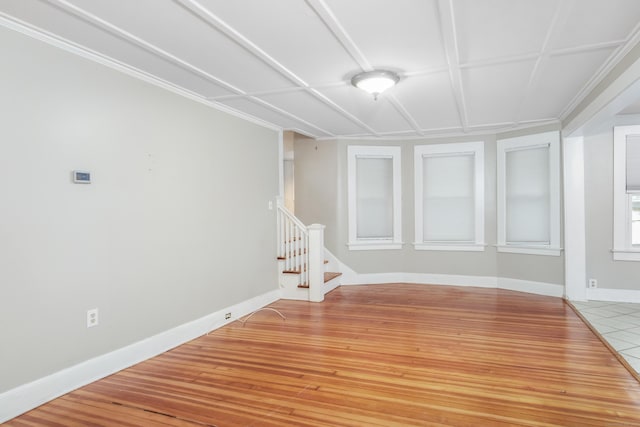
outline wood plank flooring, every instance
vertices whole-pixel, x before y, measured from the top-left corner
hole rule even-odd
[[[259,311],[244,324],[238,321],[157,357],[75,391],[6,423],[10,426],[71,426],[104,425],[145,426],[604,426],[640,426],[640,385],[568,306],[560,299],[493,289],[391,284],[381,285],[341,287],[328,294],[323,304],[283,300],[270,305],[286,315],[286,321],[272,311]]]

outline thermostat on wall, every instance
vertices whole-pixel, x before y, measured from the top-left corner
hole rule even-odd
[[[74,183],[89,184],[91,183],[91,176],[90,172],[84,171],[73,171],[73,179]]]

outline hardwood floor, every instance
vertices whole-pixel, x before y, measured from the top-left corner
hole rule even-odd
[[[68,394],[9,422],[8,426],[56,425],[195,426],[408,426],[413,425],[504,426],[640,426],[640,385],[568,306],[559,299],[501,290],[398,284],[340,287],[327,295],[324,304],[282,300],[270,305],[287,316],[285,321],[271,310],[257,312],[244,325],[238,321],[157,357]]]

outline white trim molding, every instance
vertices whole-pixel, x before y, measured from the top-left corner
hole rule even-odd
[[[0,394],[0,424],[60,396],[126,368],[158,355],[236,320],[281,298],[281,291],[278,289],[255,297],[248,300],[217,311],[201,318],[176,327],[133,344],[64,369],[48,376],[20,386]],[[225,319],[225,313],[233,313],[232,319]]]
[[[562,252],[562,248],[558,247],[547,247],[528,245],[495,245],[498,252],[507,253],[514,253],[536,255],[560,256]]]
[[[403,273],[388,273],[354,274],[342,281],[342,285],[359,285],[372,284],[405,283],[432,285],[462,286],[488,288],[496,288],[516,291],[546,296],[561,297],[564,295],[564,286],[559,284],[531,281],[501,277],[485,276],[472,276],[443,274],[413,273]]]
[[[560,131],[554,131],[505,139],[497,140],[497,252],[505,252],[540,255],[561,256],[560,235],[560,142]],[[534,149],[540,147],[549,147],[549,241],[545,244],[527,244],[527,242],[509,242],[507,237],[507,174],[506,155],[509,151]]]
[[[254,124],[276,131],[282,130],[282,128],[266,121],[222,104],[213,100],[204,98],[197,94],[147,72],[105,55],[75,43],[13,17],[0,13],[0,26],[10,29],[68,52],[123,73],[191,100]],[[269,108],[274,109],[272,105],[266,104]],[[228,88],[233,91],[233,88]]]
[[[484,199],[484,141],[469,142],[421,145],[414,147],[414,218],[415,224],[414,249],[419,250],[464,251],[484,251],[486,246],[484,242],[484,212],[485,208]],[[443,157],[455,157],[462,156],[472,157],[473,197],[473,240],[463,241],[448,240],[444,241],[425,240],[424,220],[425,196],[424,179],[425,169],[424,165],[425,159]],[[439,194],[448,194],[447,188],[441,188]],[[449,215],[449,219],[455,215]],[[443,185],[448,185],[445,181]]]
[[[475,244],[462,244],[445,242],[441,243],[431,242],[427,243],[421,242],[414,242],[414,248],[417,250],[426,250],[449,251],[459,251],[476,252],[480,252],[484,251],[487,245],[483,243]]]
[[[640,290],[613,289],[599,288],[586,290],[588,300],[615,302],[640,303]]]
[[[570,300],[581,301],[586,300],[586,223],[584,169],[584,137],[575,137],[563,138],[562,145],[563,149],[564,179],[564,235],[565,257],[565,275],[566,295]]]
[[[613,255],[613,259],[616,261],[640,261],[640,250],[628,249],[612,249],[611,251]]]
[[[490,288],[495,288],[497,284],[496,278],[488,276],[473,276],[423,273],[409,273],[396,272],[392,273],[380,273],[356,274],[342,281],[342,285],[359,285],[376,284],[399,283],[406,283],[432,285],[440,285],[463,286]]]
[[[347,245],[350,250],[358,251],[359,250],[393,250],[402,249],[404,242],[393,242],[389,241],[388,243],[381,241],[376,240],[369,242],[365,241],[351,242]]]
[[[632,212],[631,201],[631,196],[626,189],[626,171],[627,167],[626,163],[627,159],[626,150],[627,138],[630,136],[640,136],[640,125],[633,125],[629,126],[614,126],[614,164],[613,173],[614,175],[613,194],[614,211],[613,216],[613,250],[612,248],[613,259],[617,261],[640,261],[640,247],[632,244],[632,227],[631,216]]]
[[[401,194],[402,190],[401,177],[401,146],[373,146],[351,145],[347,147],[348,177],[348,246],[350,250],[396,250],[402,248],[402,227]],[[366,238],[358,237],[358,222],[357,203],[358,198],[357,169],[357,159],[390,159],[392,163],[392,193],[393,214],[392,221],[392,236],[376,238]]]
[[[557,297],[563,297],[565,293],[565,289],[564,285],[558,284],[525,280],[502,277],[498,277],[498,283],[497,288],[502,289],[523,292],[546,296]]]

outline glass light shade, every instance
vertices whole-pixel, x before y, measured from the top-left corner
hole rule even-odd
[[[375,70],[369,72],[361,73],[354,76],[351,81],[353,85],[370,93],[376,98],[381,93],[393,86],[399,81],[399,76],[391,71],[383,70]]]

